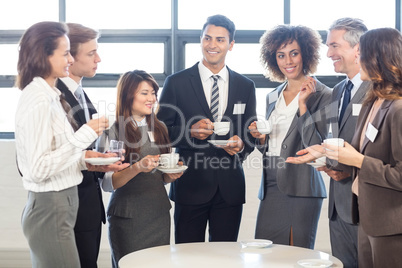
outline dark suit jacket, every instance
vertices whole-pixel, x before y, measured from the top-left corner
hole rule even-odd
[[[359,191],[358,201],[358,211],[362,228],[370,236],[385,236],[398,234],[402,234],[402,124],[402,100],[385,100],[373,120],[372,124],[378,131],[373,143],[365,136],[362,147],[360,148],[360,139],[362,130],[373,103],[363,107],[358,119],[355,135],[351,144],[365,156],[361,168],[356,170],[359,179],[358,184]],[[357,210],[355,209],[355,219],[357,219]]]
[[[333,137],[339,137],[350,143],[354,135],[357,121],[358,115],[353,115],[353,104],[361,104],[363,101],[370,86],[370,82],[364,81],[356,92],[348,105],[341,123],[339,125],[339,104],[343,94],[343,90],[346,82],[346,79],[336,85],[333,90],[332,99],[328,112],[329,117],[328,117],[327,122],[331,122],[333,134]],[[329,218],[331,219],[336,208],[337,213],[342,220],[347,223],[352,224],[352,192],[351,194],[352,177],[348,177],[341,181],[330,180],[328,211]],[[338,163],[336,163],[332,168],[338,170],[344,171],[352,174],[352,167]]]
[[[307,101],[308,110],[303,116],[299,116],[299,110],[295,115],[287,133],[281,145],[280,157],[283,159],[282,163],[273,163],[278,166],[277,177],[278,188],[284,193],[288,195],[304,197],[326,197],[325,185],[320,173],[314,168],[306,164],[300,165],[289,164],[284,162],[288,157],[296,155],[296,152],[311,145],[317,144],[321,144],[323,138],[325,133],[325,124],[321,124],[322,128],[321,130],[317,127],[317,123],[320,123],[322,119],[320,114],[315,112],[319,111],[329,104],[331,96],[331,90],[317,80],[316,93],[312,94]],[[269,103],[270,94],[276,94],[279,96],[288,83],[283,83],[273,91],[267,95],[267,104],[266,119],[268,119],[275,108],[276,101]],[[259,193],[259,197],[262,201],[265,197],[264,188],[264,177],[266,171],[264,167],[262,180]],[[259,149],[263,154],[263,158],[267,158],[266,153],[268,149],[269,134],[264,147]],[[269,164],[266,159],[265,164]]]
[[[205,140],[190,138],[190,129],[192,125],[201,119],[208,118],[213,121],[204,92],[197,64],[192,67],[170,76],[166,79],[160,100],[160,109],[157,114],[158,118],[166,124],[173,145],[188,168],[182,177],[171,184],[170,198],[177,203],[189,205],[203,204],[212,199],[218,189],[226,202],[232,205],[237,205],[245,203],[245,181],[242,162],[245,158],[254,148],[254,140],[248,131],[248,125],[256,119],[256,106],[255,87],[253,81],[229,69],[229,86],[227,107],[222,121],[231,121],[231,130],[226,136],[217,136],[213,134]],[[209,144],[207,140],[216,139],[226,140],[236,134],[245,142],[245,148],[241,153],[231,156],[222,149]],[[245,110],[243,114],[233,114],[236,104],[245,104]]]
[[[86,171],[82,171],[83,175],[83,181],[78,186],[79,202],[79,206],[75,230],[78,231],[87,231],[99,227],[99,221],[105,222],[105,212],[101,192],[98,181],[99,173]],[[65,96],[65,98],[72,108],[74,118],[78,124],[79,127],[86,123],[86,120],[84,111],[72,93],[64,83],[60,79],[57,82],[57,87]],[[92,119],[92,114],[97,113],[95,107],[93,106],[86,93],[84,92],[90,115]],[[91,149],[93,148],[91,144]]]

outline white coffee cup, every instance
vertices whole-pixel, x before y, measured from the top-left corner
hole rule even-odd
[[[344,139],[340,138],[328,138],[330,139],[326,139],[322,142],[324,142],[324,144],[334,145],[340,147],[344,147]]]
[[[271,123],[267,120],[260,120],[262,121],[257,121],[256,124],[257,130],[262,134],[267,134],[271,133],[272,129],[272,127]]]
[[[165,168],[175,168],[177,165],[179,161],[179,154],[177,153],[167,153],[165,154],[161,154],[159,160],[160,165],[164,167]]]
[[[230,122],[215,122],[214,125],[214,133],[217,135],[225,135],[229,132],[230,128]]]

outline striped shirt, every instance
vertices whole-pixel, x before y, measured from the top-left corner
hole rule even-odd
[[[23,89],[17,108],[15,119],[15,135],[17,158],[18,164],[23,176],[23,184],[24,188],[30,191],[37,192],[60,191],[79,184],[82,180],[82,175],[81,170],[86,169],[84,158],[85,156],[85,150],[97,137],[96,132],[87,125],[83,125],[78,131],[74,132],[67,119],[66,114],[60,102],[60,96],[61,92],[56,88],[51,88],[43,78],[36,77],[30,84]]]

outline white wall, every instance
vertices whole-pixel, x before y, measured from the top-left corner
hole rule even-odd
[[[25,204],[27,195],[27,191],[22,187],[22,183],[16,167],[15,154],[15,146],[13,140],[0,140],[0,162],[2,167],[0,170],[0,209],[1,213],[0,228],[1,235],[0,242],[0,251],[24,250],[28,251],[28,245],[23,235],[20,222],[21,214]],[[251,162],[247,162],[248,164],[245,168],[247,189],[246,196],[247,200],[243,210],[243,216],[240,229],[239,240],[252,239],[254,235],[255,221],[259,203],[257,195],[261,177],[261,168],[252,166]],[[324,201],[319,224],[315,249],[330,253],[329,235],[327,213],[327,198]],[[103,226],[103,231],[100,258],[103,258],[108,264],[109,252],[109,246],[107,238],[107,224]],[[259,151],[255,151],[249,156],[249,161],[262,157]],[[110,195],[108,192],[103,194],[105,205],[107,206]],[[328,189],[328,177],[324,176],[325,180]]]

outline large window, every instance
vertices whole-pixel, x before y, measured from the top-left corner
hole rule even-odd
[[[108,109],[108,114],[112,113],[116,97],[116,82],[122,73],[134,69],[143,69],[153,74],[161,88],[167,75],[191,66],[201,59],[200,31],[207,17],[214,14],[224,14],[235,22],[237,29],[234,49],[228,54],[227,63],[230,68],[251,78],[257,86],[258,114],[263,116],[265,112],[265,95],[279,83],[273,83],[263,76],[264,72],[259,60],[259,40],[263,32],[278,24],[306,25],[320,32],[323,38],[323,44],[321,50],[321,60],[316,74],[322,82],[331,87],[343,77],[335,73],[331,62],[326,56],[326,48],[325,44],[326,30],[335,19],[347,16],[362,18],[369,28],[386,27],[395,27],[400,30],[401,26],[401,0],[339,0],[335,2],[324,0],[247,0],[205,0],[201,1],[191,0],[66,0],[14,0],[2,5],[0,13],[0,57],[2,61],[0,65],[0,137],[13,137],[14,125],[14,114],[20,91],[13,87],[15,78],[18,53],[18,42],[25,29],[36,22],[45,20],[77,22],[100,30],[99,52],[102,59],[96,77],[89,79],[84,79],[83,84],[91,99],[102,109]]]

